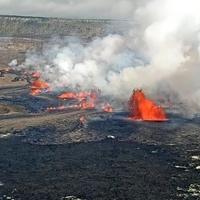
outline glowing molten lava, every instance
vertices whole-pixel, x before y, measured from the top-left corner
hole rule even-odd
[[[81,100],[85,99],[90,96],[91,93],[87,92],[66,92],[58,96],[59,99],[68,100],[72,99],[76,99],[81,101]]]
[[[50,89],[49,84],[43,81],[38,79],[39,80],[34,81],[31,86],[31,95],[33,95],[33,96],[41,94],[43,91],[49,91]]]
[[[59,99],[67,100],[72,99],[76,99],[76,93],[72,92],[66,92],[58,96]]]
[[[91,110],[95,109],[95,101],[92,99],[85,99],[81,101],[79,105],[82,110]]]
[[[156,103],[146,97],[142,90],[135,90],[132,95],[129,101],[130,117],[135,120],[154,121],[165,121],[167,120],[165,112],[160,106],[156,105]]]
[[[90,109],[95,109],[95,102],[97,98],[97,93],[94,91],[90,91],[92,92],[66,92],[58,96],[59,99],[66,100],[70,100],[74,99],[79,101],[80,103],[75,107],[79,107],[77,108],[85,110]]]
[[[105,103],[102,108],[103,112],[112,113],[113,112],[113,108],[112,107],[109,103]]]

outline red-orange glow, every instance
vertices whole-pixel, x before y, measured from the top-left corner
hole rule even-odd
[[[95,103],[93,99],[85,99],[81,101],[79,105],[81,109],[86,110],[95,109]]]
[[[31,94],[32,96],[36,96],[40,94],[41,94],[41,90],[39,89],[31,89],[30,95]]]
[[[57,97],[60,99],[67,100],[75,99],[79,101],[77,104],[68,106],[55,107],[51,107],[46,110],[48,111],[62,110],[67,109],[77,109],[88,110],[95,109],[95,105],[97,97],[96,93],[94,92],[66,92]]]
[[[157,105],[156,104],[156,103],[146,97],[142,90],[135,90],[132,95],[129,101],[130,117],[135,120],[154,121],[166,121],[167,119],[164,109]]]
[[[43,81],[38,79],[39,80],[34,81],[31,86],[31,92],[30,92],[33,96],[41,94],[43,91],[44,90],[50,90],[49,84]]]
[[[76,99],[80,101],[84,100],[85,99],[90,98],[94,100],[98,99],[97,98],[97,93],[93,91],[92,92],[88,92],[82,91],[80,92],[66,92],[58,96],[59,99],[67,100]]]
[[[109,103],[105,103],[103,107],[102,108],[103,112],[113,113],[111,112],[113,112],[113,108],[112,107]]]
[[[59,99],[67,100],[72,99],[76,99],[76,93],[72,92],[66,92],[58,96]]]
[[[93,91],[89,93],[90,98],[94,100],[95,102],[97,99],[98,95],[96,91]]]
[[[90,96],[90,92],[80,92],[76,93],[76,98],[80,100],[86,99],[86,98]]]
[[[41,80],[37,80],[33,82],[31,88],[45,89],[49,88],[49,84],[48,83]]]
[[[58,96],[59,99],[68,100],[73,99],[82,100],[90,96],[90,93],[88,92],[66,92]]]

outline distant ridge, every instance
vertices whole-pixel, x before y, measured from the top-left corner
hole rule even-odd
[[[102,36],[107,34],[109,28],[109,32],[117,32],[123,29],[123,26],[128,22],[125,20],[99,19],[76,19],[54,18],[43,17],[27,16],[5,15],[0,15],[0,37],[16,37],[39,38],[48,38],[53,35],[68,36],[78,36],[82,38],[89,38],[98,36]]]
[[[127,21],[129,20],[117,19],[110,19],[98,18],[100,19],[94,18],[69,18],[57,17],[53,17],[37,16],[33,16],[17,15],[1,15],[0,13],[0,17],[4,17],[9,18],[9,17],[13,18],[11,17],[16,18],[23,18],[38,19],[49,19],[47,20],[52,19],[67,20],[72,20],[77,21],[75,20],[80,20],[85,21],[83,20],[96,21]]]
[[[1,15],[0,13],[0,17],[13,17],[18,18],[16,17],[21,18],[31,18],[35,19],[33,18],[48,19],[54,19],[69,20],[85,20],[94,21],[92,20],[97,21],[122,21],[126,22],[127,21],[131,21],[127,19],[117,19],[109,18],[111,19],[107,18],[70,18],[58,17],[54,17],[38,16],[33,16],[29,15],[31,16],[27,15],[28,16],[24,15]]]

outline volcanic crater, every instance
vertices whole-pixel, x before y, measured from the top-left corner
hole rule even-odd
[[[10,68],[4,63],[9,63],[14,57],[23,60],[26,50],[35,45],[38,49],[41,45],[41,40],[30,40],[27,44],[27,39],[19,38],[16,46],[16,39],[3,39],[4,49],[0,51],[1,58],[0,69],[3,75],[0,79],[0,193],[0,199],[34,199],[85,199],[90,200],[97,199],[101,200],[118,199],[158,200],[162,199],[169,200],[195,200],[200,199],[200,177],[199,172],[200,158],[200,118],[196,116],[191,118],[187,118],[180,114],[176,114],[171,110],[167,111],[168,120],[161,122],[141,121],[130,119],[128,111],[119,111],[105,112],[101,109],[82,109],[71,106],[72,101],[66,101],[58,98],[58,94],[49,92],[35,95],[30,94],[32,79],[31,75],[25,76],[23,71],[6,70]],[[6,40],[12,47],[12,51],[6,48]],[[7,53],[8,57],[2,57]]]

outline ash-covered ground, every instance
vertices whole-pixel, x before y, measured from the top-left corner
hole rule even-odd
[[[45,94],[34,97],[29,95],[29,84],[26,78],[20,78],[20,72],[10,71],[2,74],[0,78],[0,199],[32,200],[45,199],[51,200],[62,199],[111,200],[131,199],[142,200],[196,200],[200,199],[200,118],[196,117],[188,119],[178,114],[168,113],[169,121],[162,123],[135,122],[128,119],[128,113],[124,112],[103,113],[97,110],[83,111],[72,109],[50,112],[45,110],[50,106],[59,106],[59,102],[54,94]],[[23,60],[26,50],[33,47],[40,48],[42,41],[33,39],[29,40],[25,39],[3,38],[1,42],[2,46],[0,50],[0,69],[4,71],[8,67],[7,64],[13,59]],[[87,123],[81,124],[80,119],[83,115]]]

